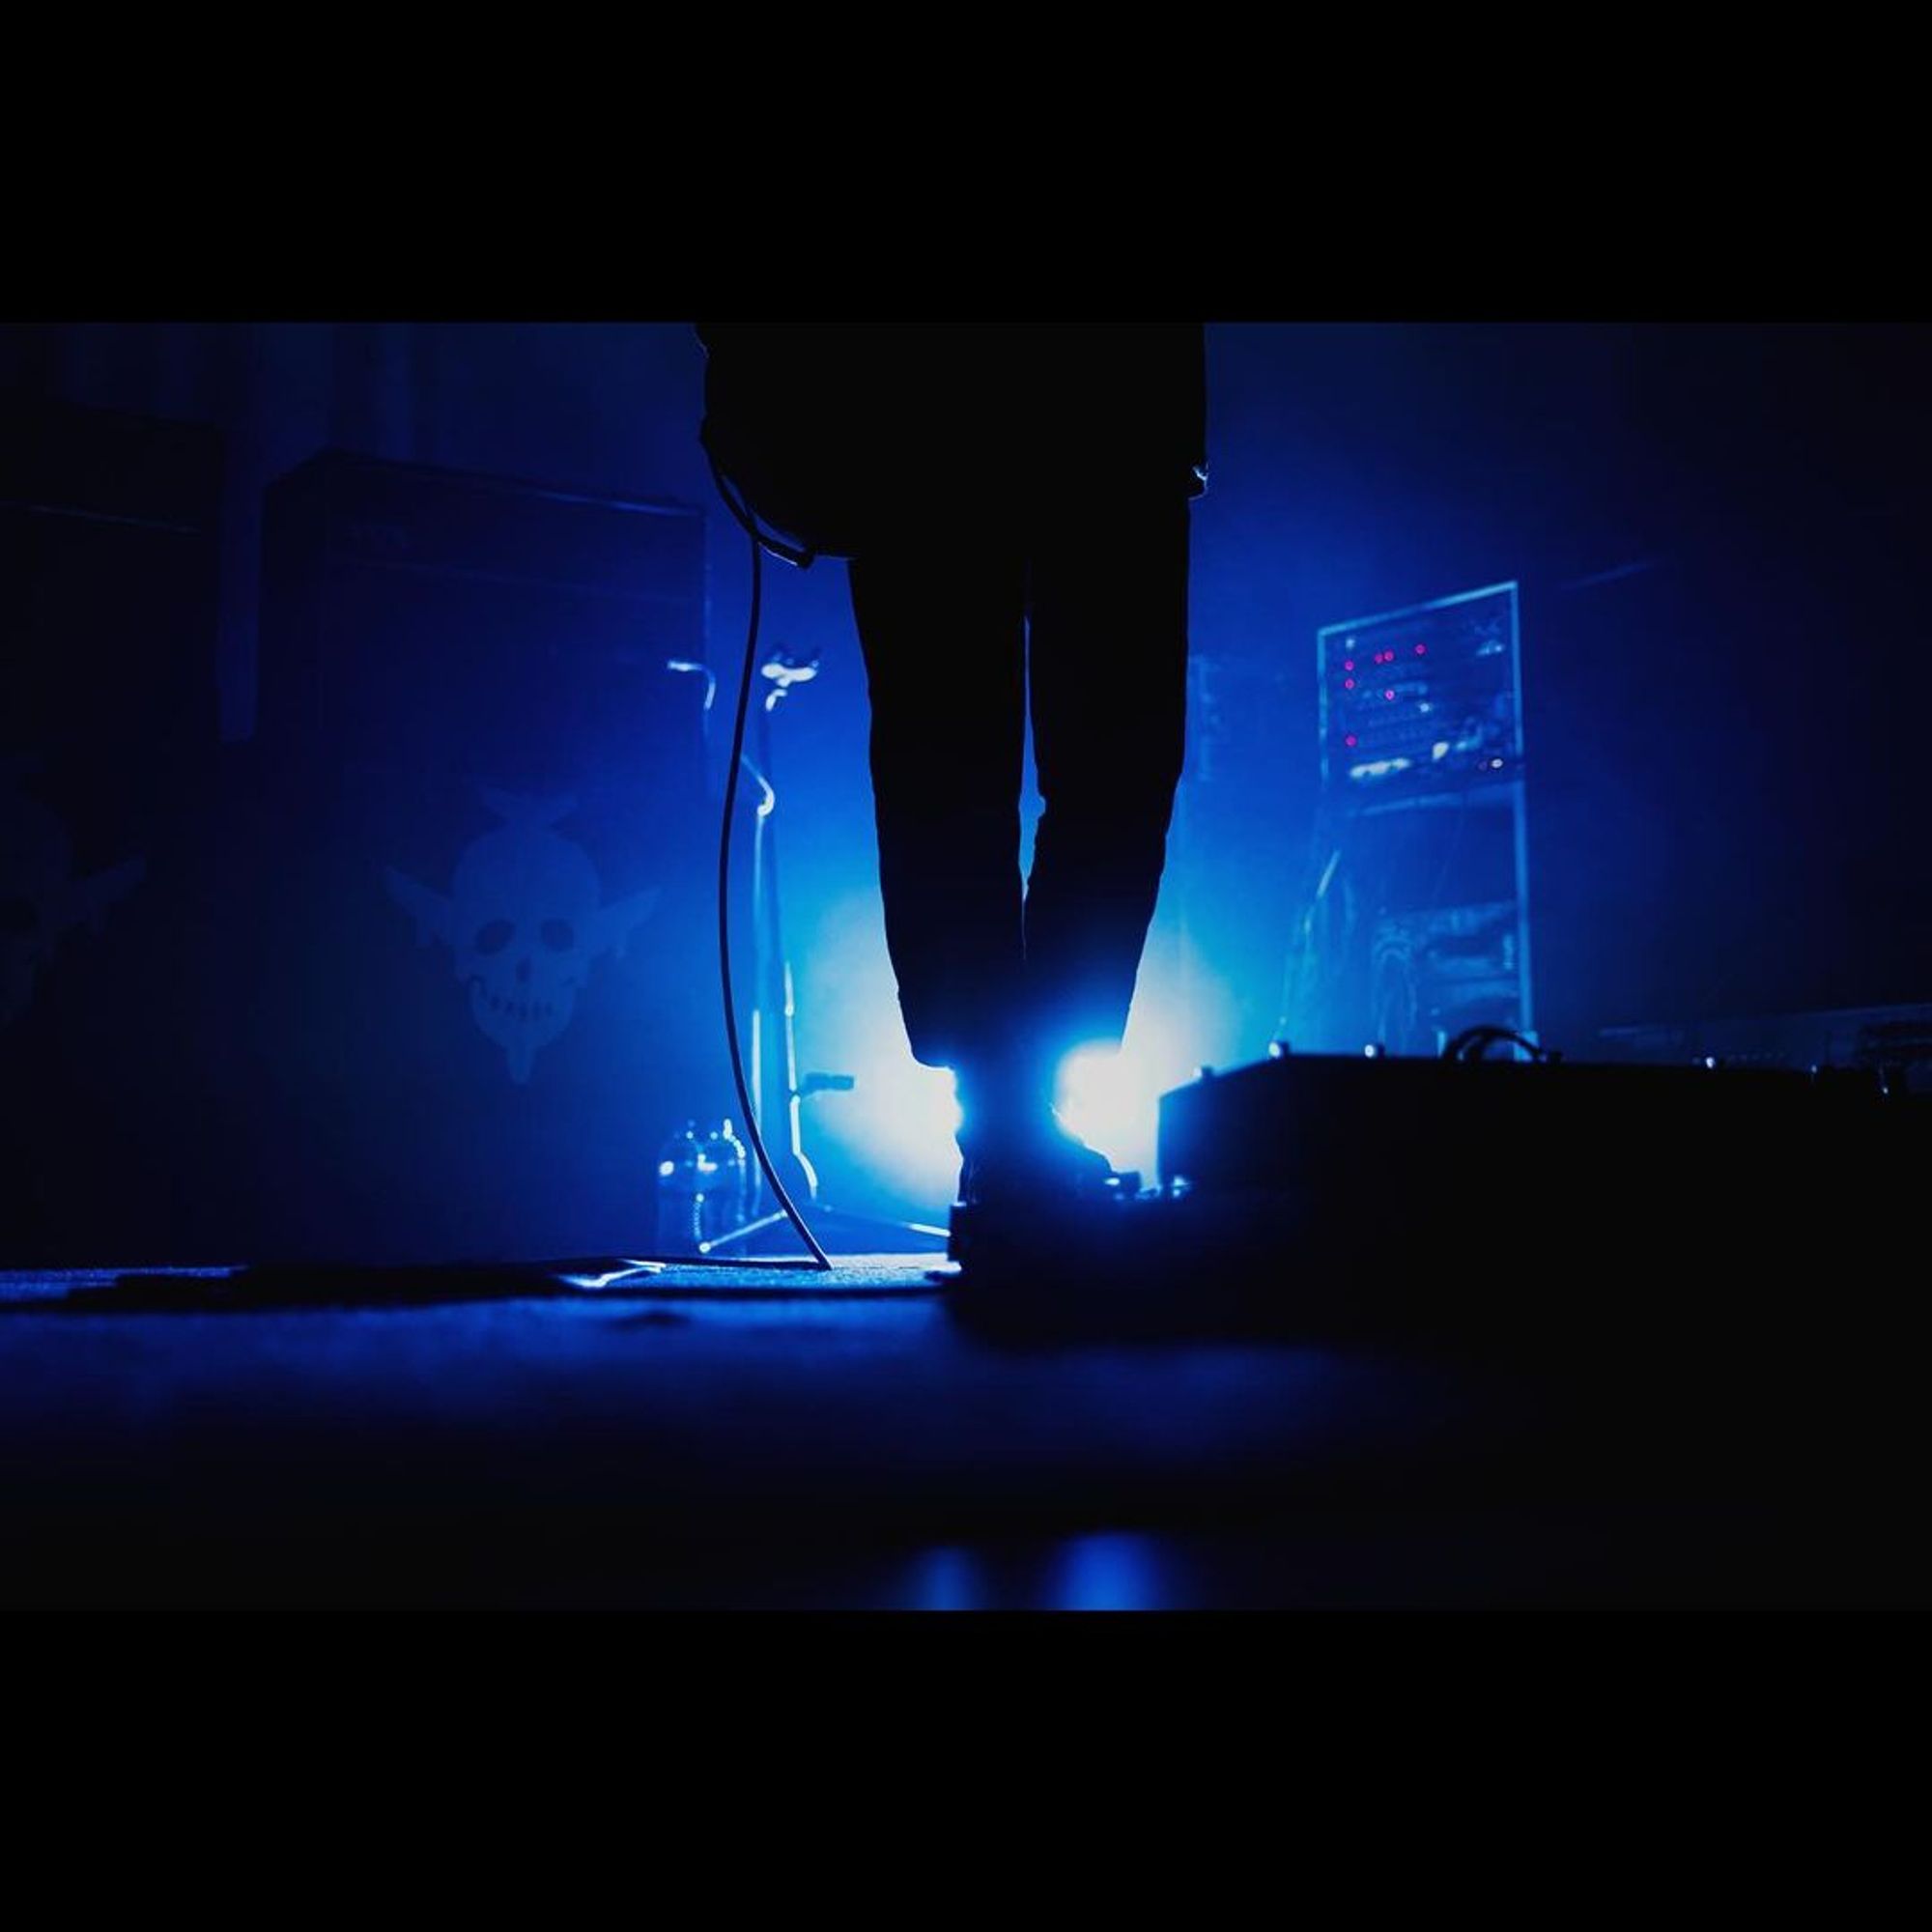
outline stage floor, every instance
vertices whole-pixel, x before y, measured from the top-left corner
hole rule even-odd
[[[0,1604],[23,1606],[575,1606],[1012,1609],[1924,1603],[1932,1592],[1913,1523],[1927,1434],[1898,1363],[1872,1339],[1824,1336],[1800,1352],[1637,1338],[1613,1350],[1542,1340],[1531,1350],[1352,1339],[997,1340],[965,1321],[928,1257],[875,1257],[838,1269],[666,1270],[595,1288],[484,1270],[441,1270],[405,1285],[349,1271],[251,1285],[232,1274],[0,1276]]]

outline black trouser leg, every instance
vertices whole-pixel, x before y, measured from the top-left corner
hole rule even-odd
[[[1124,1031],[1146,936],[1154,910],[1184,747],[1187,652],[1188,506],[1178,492],[1042,520],[1033,543],[1029,655],[1035,754],[1043,808],[1025,904],[1027,996],[1044,1048],[1053,1059],[1085,1042],[1119,1043]]]
[[[996,1062],[1011,1043],[1024,1001],[1019,810],[1025,731],[1024,563],[1017,555],[949,557],[923,548],[866,556],[850,565],[854,613],[867,666],[871,708],[870,751],[886,933],[910,1042],[919,1061],[973,1074]]]

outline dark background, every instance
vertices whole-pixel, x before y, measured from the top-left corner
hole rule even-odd
[[[1509,579],[1520,582],[1537,1012],[1544,1037],[1582,1058],[1605,1026],[1932,998],[1932,894],[1918,795],[1927,684],[1921,569],[1931,403],[1925,330],[1915,327],[1713,324],[1241,324],[1209,326],[1211,490],[1195,510],[1194,647],[1202,668],[1174,859],[1128,1046],[1152,1087],[1264,1051],[1276,1017],[1284,949],[1311,878],[1316,780],[1314,641],[1318,627]],[[221,738],[240,748],[255,728],[263,489],[324,447],[537,481],[591,495],[679,499],[707,511],[710,658],[734,669],[748,598],[743,538],[714,505],[697,443],[702,352],[684,324],[24,325],[0,329],[0,391],[219,426],[223,439],[213,701]],[[804,1065],[858,1074],[858,1091],[815,1101],[810,1132],[829,1193],[849,1205],[934,1213],[947,1195],[951,1157],[931,1081],[910,1063],[892,998],[876,899],[862,678],[838,565],[771,582],[766,635],[825,663],[779,722],[780,816]],[[709,982],[710,931],[685,932],[693,981]],[[708,844],[712,828],[696,802],[677,836]]]

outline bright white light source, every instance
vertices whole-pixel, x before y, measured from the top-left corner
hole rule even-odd
[[[930,1141],[951,1141],[958,1132],[962,1119],[954,1077],[950,1069],[929,1067],[914,1062],[902,1069],[899,1080],[900,1095],[894,1119]],[[946,1153],[950,1164],[952,1156],[950,1147]]]
[[[1135,1069],[1120,1053],[1094,1046],[1070,1055],[1061,1068],[1057,1096],[1058,1111],[1067,1127],[1103,1151],[1109,1151],[1124,1131],[1139,1128],[1147,1098]]]
[[[805,1146],[823,1177],[826,1197],[841,1208],[928,1222],[940,1221],[956,1191],[960,1158],[954,1139],[960,1117],[952,1073],[916,1063],[899,1020],[896,991],[887,954],[876,886],[824,901],[815,920],[794,926],[792,942],[798,972],[799,1047],[802,1068],[851,1075],[857,1084],[850,1092],[818,1092],[803,1103]],[[782,1119],[762,1123],[769,1142],[782,1139]]]
[[[962,1120],[952,1072],[914,1062],[900,1035],[894,1038],[882,1026],[872,1051],[855,1065],[859,1083],[852,1096],[835,1095],[810,1103],[824,1109],[821,1120],[837,1125],[874,1175],[927,1204],[921,1211],[928,1215],[952,1198],[960,1157],[954,1141]]]
[[[1137,1001],[1125,1044],[1118,1053],[1099,1046],[1080,1049],[1064,1061],[1057,1085],[1056,1105],[1063,1122],[1122,1170],[1134,1170],[1151,1180],[1154,1171],[1160,1096],[1187,1083],[1201,1057],[1198,1040],[1190,1043],[1160,1009]]]

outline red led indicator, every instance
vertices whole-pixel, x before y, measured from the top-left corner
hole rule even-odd
[[[1353,660],[1345,660],[1343,668],[1347,670],[1352,671],[1355,668]]]
[[[1384,697],[1388,700],[1393,700],[1396,695],[1392,688],[1384,691]]]
[[[1352,691],[1355,687],[1355,680],[1351,678],[1344,679],[1344,689]]]
[[[1348,734],[1345,738],[1345,745],[1349,748],[1354,748],[1357,743],[1357,737],[1353,734]]]
[[[1414,646],[1415,655],[1419,656],[1426,655],[1426,645],[1419,643]]]

